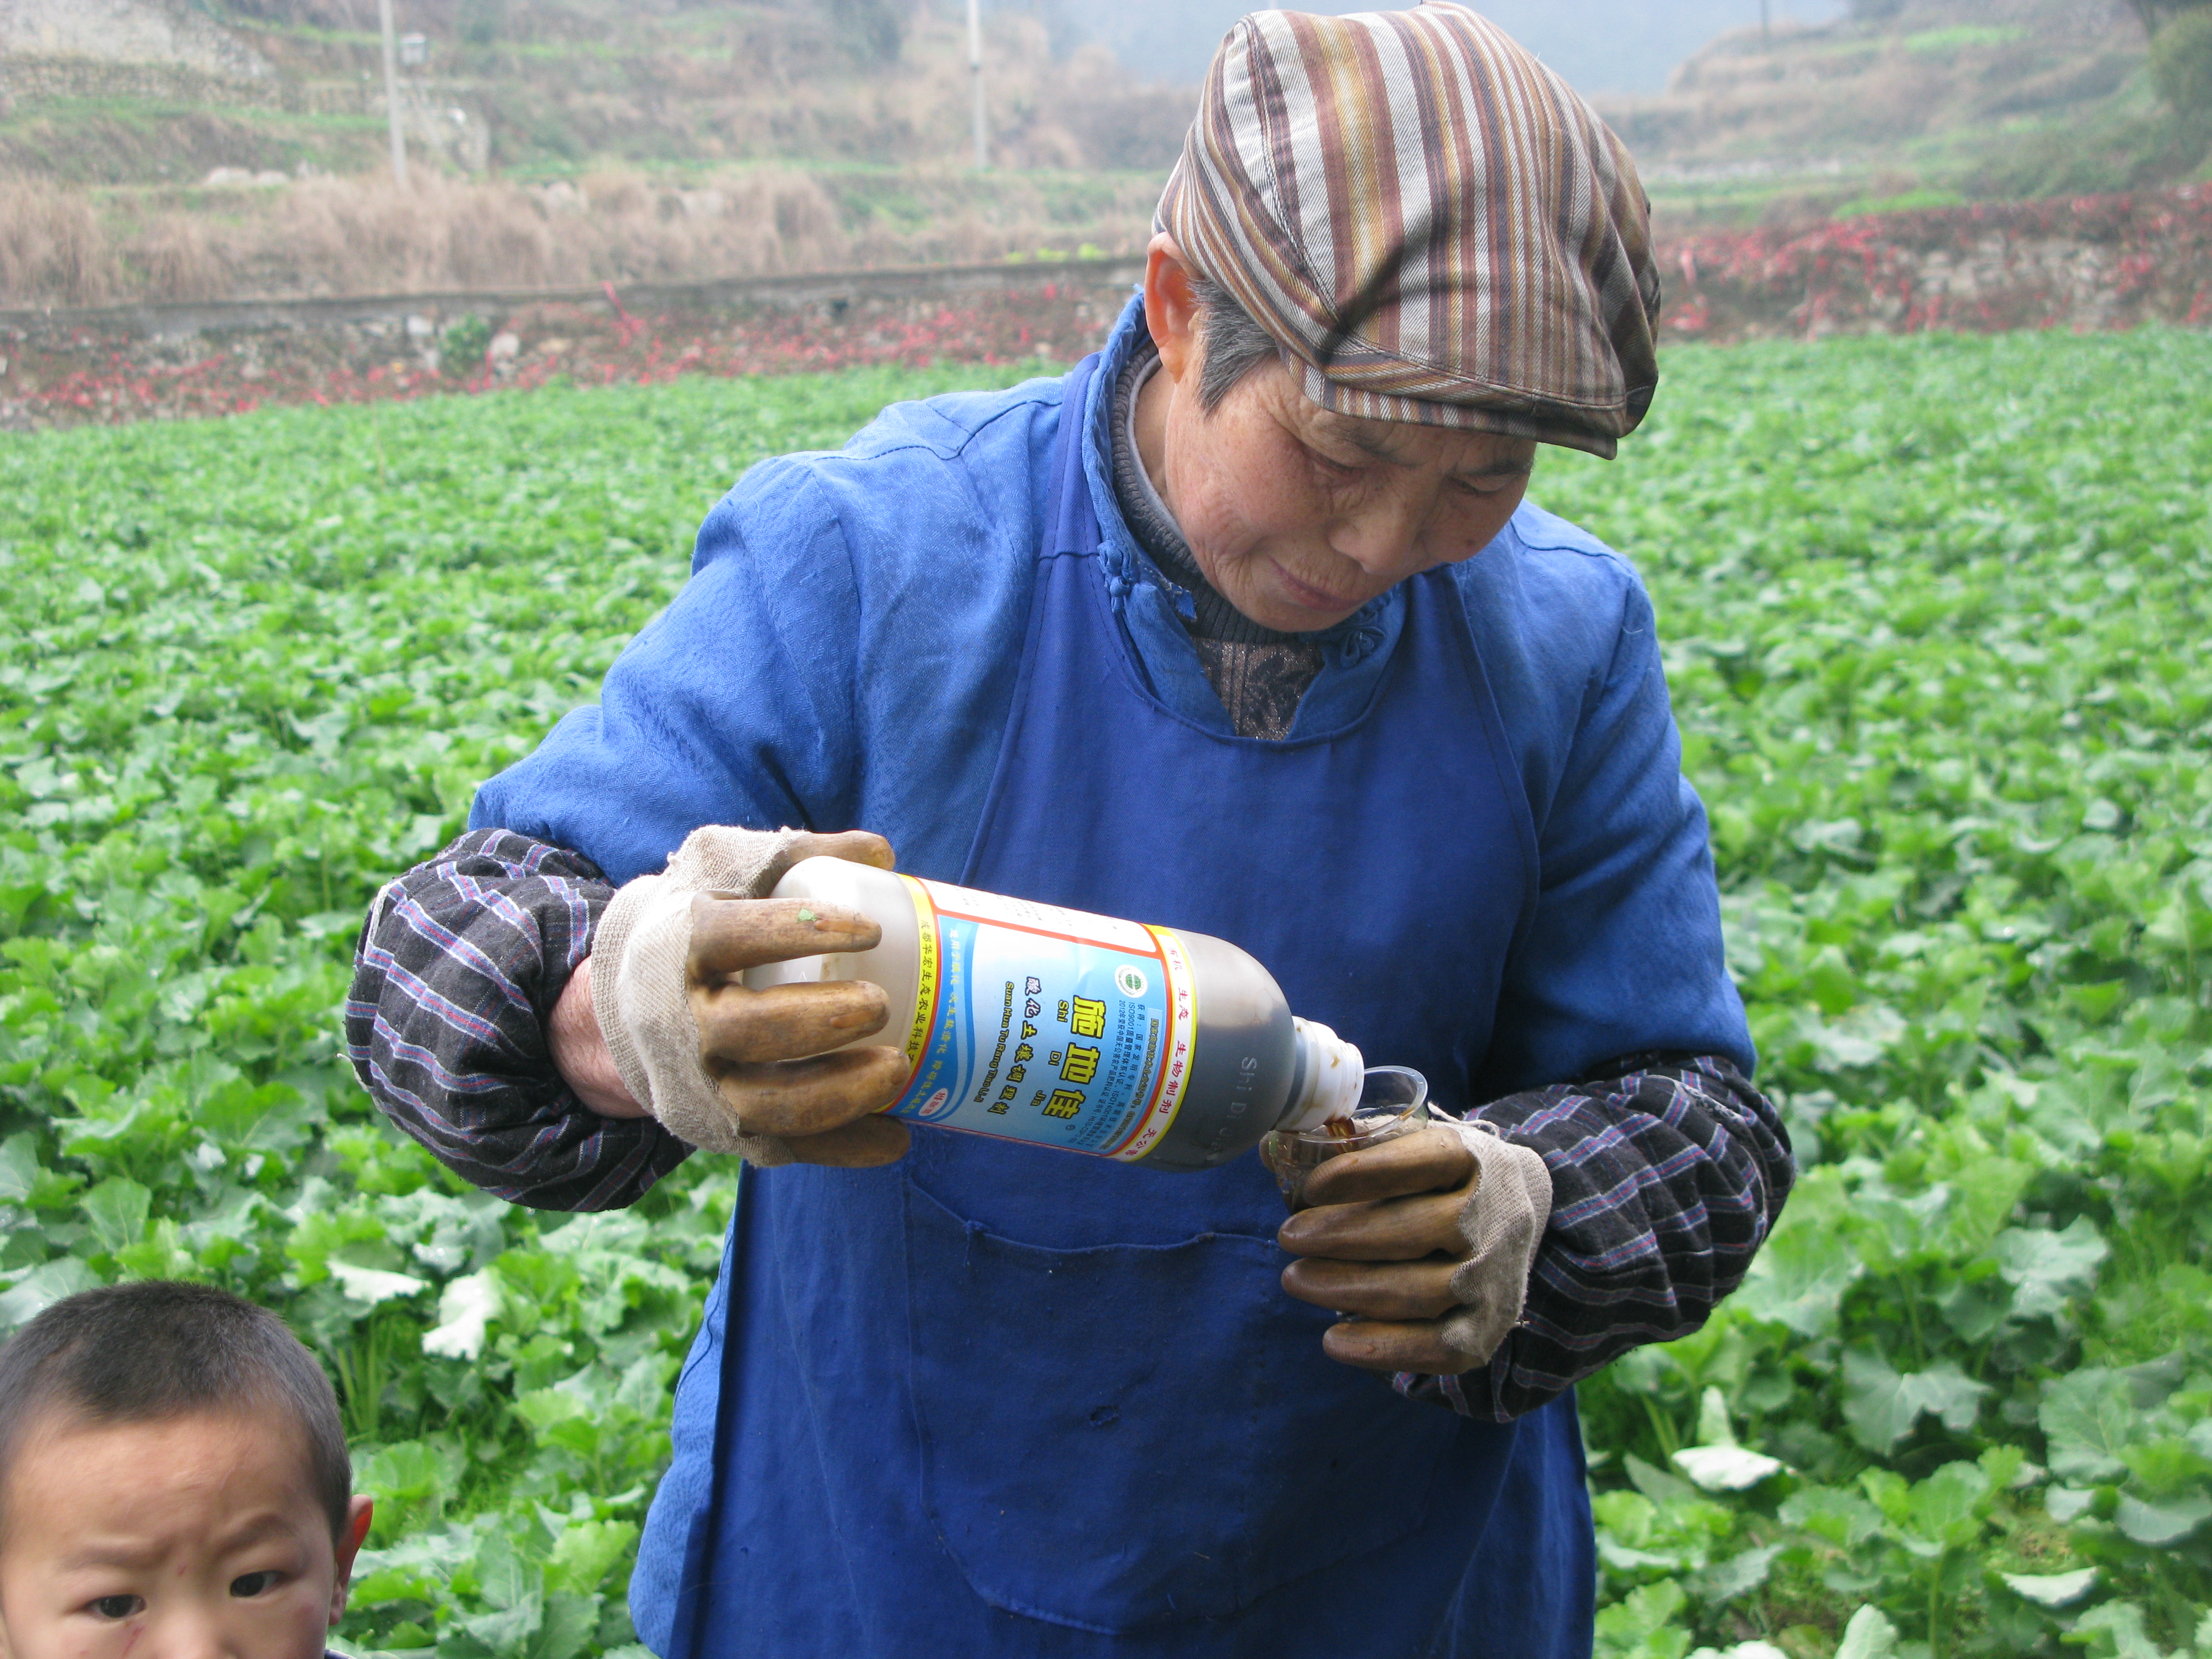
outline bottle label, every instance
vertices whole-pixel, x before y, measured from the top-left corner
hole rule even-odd
[[[915,904],[921,938],[919,989],[905,1049],[915,1067],[907,1088],[888,1112],[916,1121],[1130,1161],[1148,1153],[1172,1123],[1188,1080],[1195,1000],[1188,957],[1172,931],[902,876]]]

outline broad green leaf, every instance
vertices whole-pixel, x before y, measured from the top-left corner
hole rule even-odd
[[[2030,1164],[1978,1152],[1949,1180],[1956,1197],[1948,1220],[1947,1247],[1963,1255],[1977,1255],[1996,1244],[2002,1254],[2002,1230],[2035,1171]]]
[[[2101,1632],[2110,1638],[2112,1659],[2168,1659],[2147,1633],[2142,1609],[2133,1601],[2119,1601],[2103,1603],[2081,1615],[2074,1626],[2076,1632]]]
[[[25,1132],[0,1141],[0,1200],[22,1204],[35,1211],[56,1210],[70,1202],[76,1191],[85,1184],[85,1177],[78,1172],[46,1169],[39,1161],[35,1136]]]
[[[492,1611],[465,1616],[458,1620],[460,1628],[500,1659],[524,1659],[532,1653],[533,1642],[544,1620],[544,1607],[535,1597],[513,1606],[496,1605]]]
[[[368,1308],[391,1300],[416,1296],[429,1288],[428,1282],[416,1276],[372,1267],[359,1266],[331,1257],[325,1263],[330,1276],[337,1282],[349,1300]]]
[[[2082,1216],[2061,1231],[2010,1229],[1998,1234],[1993,1246],[2002,1277],[2014,1287],[2013,1313],[2022,1319],[2060,1314],[2072,1297],[2087,1293],[2094,1285],[2096,1270],[2111,1251],[2087,1218]]]
[[[42,1172],[38,1158],[35,1136],[22,1132],[0,1141],[0,1200],[27,1204]]]
[[[1767,1545],[1743,1552],[1705,1570],[1696,1580],[1696,1592],[1699,1600],[1711,1604],[1724,1603],[1741,1597],[1766,1583],[1774,1559],[1781,1553],[1781,1545]]]
[[[1781,1322],[1802,1337],[1814,1338],[1833,1333],[1843,1296],[1864,1273],[1864,1265],[1841,1226],[1849,1203],[1838,1170],[1825,1167],[1808,1172],[1793,1194],[1780,1224],[1759,1252],[1735,1296],[1735,1304],[1755,1317]]]
[[[1729,1445],[1687,1448],[1674,1453],[1673,1460],[1694,1485],[1707,1492],[1731,1492],[1745,1490],[1782,1471],[1784,1467],[1780,1460],[1740,1447]]]
[[[1857,1442],[1870,1450],[1884,1455],[1911,1431],[1923,1413],[1935,1415],[1955,1434],[1972,1429],[1988,1386],[1966,1377],[1954,1361],[1944,1360],[1920,1372],[1899,1374],[1878,1355],[1853,1349],[1842,1357],[1844,1387],[1844,1414]]]
[[[1895,1653],[1898,1633],[1895,1626],[1876,1607],[1867,1605],[1856,1609],[1845,1626],[1842,1642],[1836,1652],[1835,1659],[1889,1659]]]
[[[1613,1659],[1683,1659],[1690,1646],[1691,1636],[1672,1622],[1686,1604],[1687,1597],[1681,1586],[1670,1579],[1631,1590],[1623,1599],[1599,1611],[1596,1620],[1597,1652]]]
[[[2212,1497],[2198,1492],[2152,1503],[2123,1493],[2112,1519],[2121,1532],[2136,1542],[2154,1548],[2166,1548],[2188,1536],[2212,1516]]]
[[[1783,1225],[1752,1261],[1752,1270],[1735,1295],[1742,1310],[1756,1318],[1771,1318],[1802,1336],[1826,1336],[1836,1329],[1836,1314],[1845,1293],[1866,1268],[1847,1243],[1831,1234]]]
[[[548,1597],[538,1637],[530,1650],[530,1659],[574,1659],[588,1644],[596,1627],[599,1604],[598,1597],[570,1593],[556,1593]]]
[[[1884,1521],[1881,1511],[1865,1498],[1853,1491],[1809,1485],[1790,1495],[1778,1508],[1778,1518],[1786,1525],[1799,1528],[1841,1547],[1850,1549],[1881,1533]]]
[[[1966,1548],[1979,1540],[1990,1493],[1990,1478],[1978,1464],[1953,1462],[1911,1487],[1909,1507],[1911,1528],[1919,1537],[1944,1548]]]
[[[438,1326],[425,1334],[422,1344],[424,1352],[472,1361],[482,1353],[490,1321],[500,1315],[504,1300],[496,1275],[488,1268],[448,1282],[440,1295]]]
[[[2038,1418],[2050,1444],[2050,1465],[2055,1474],[2069,1480],[2100,1480],[2116,1478],[2125,1471],[2118,1453],[2132,1441],[2141,1423],[2124,1380],[2105,1368],[2089,1367],[2056,1379],[2045,1387]]]
[[[1820,1024],[1814,1040],[1820,1069],[1832,1071],[1873,1066],[1885,1058],[1907,1031],[1906,1021],[1893,1008],[1879,1003],[1855,1007],[1838,1019]]]
[[[357,1568],[349,1587],[349,1604],[356,1610],[372,1608],[386,1602],[434,1601],[443,1587],[440,1577],[418,1566],[373,1565]]]
[[[1699,1442],[1705,1447],[1735,1447],[1737,1440],[1729,1416],[1726,1398],[1720,1388],[1709,1386],[1701,1391],[1697,1432]]]
[[[613,1395],[614,1405],[642,1413],[652,1410],[664,1399],[676,1369],[672,1356],[648,1352],[624,1369]]]
[[[2048,1472],[2028,1463],[2024,1452],[2017,1446],[2000,1444],[1985,1448],[1977,1462],[1990,1492],[2021,1491],[2040,1483]]]
[[[2062,1524],[2069,1523],[2087,1512],[2097,1498],[2094,1491],[2066,1486],[2053,1486],[2045,1493],[2045,1511],[2056,1521]]]
[[[1632,1578],[1649,1570],[1675,1571],[1689,1565],[1679,1552],[1648,1550],[1625,1546],[1608,1528],[1600,1528],[1597,1545],[1599,1559],[1608,1570]]]
[[[2185,1438],[2166,1435],[2154,1441],[2123,1447],[2118,1455],[2142,1495],[2153,1498],[2163,1498],[2197,1486],[2212,1475],[2212,1459]],[[2208,1429],[2203,1437],[2212,1441],[2212,1429]]]
[[[535,1390],[517,1399],[514,1407],[517,1414],[541,1431],[592,1416],[592,1406],[574,1391],[562,1388]]]
[[[88,1266],[76,1257],[63,1257],[33,1268],[0,1296],[0,1330],[9,1330],[29,1320],[56,1301],[95,1285],[99,1281]]]
[[[104,1249],[112,1254],[140,1241],[144,1236],[151,1209],[152,1194],[145,1186],[125,1176],[113,1176],[98,1184],[79,1201],[94,1235]]]
[[[416,1439],[381,1447],[357,1462],[355,1479],[356,1486],[384,1502],[412,1503],[427,1498],[453,1496],[459,1489],[462,1471],[453,1466],[453,1459],[426,1443]]]
[[[495,1608],[511,1610],[526,1607],[533,1613],[532,1628],[535,1629],[535,1614],[542,1602],[543,1570],[520,1555],[506,1530],[494,1530],[486,1534],[478,1550],[475,1565],[483,1598]]]
[[[2002,1582],[2017,1594],[2045,1608],[2057,1609],[2069,1606],[2087,1594],[2099,1580],[2099,1568],[2091,1566],[2064,1573],[2046,1575],[2003,1574]]]
[[[587,1521],[571,1523],[562,1530],[548,1559],[547,1580],[551,1587],[583,1595],[597,1590],[611,1570],[636,1540],[640,1530],[633,1522],[617,1521]]]
[[[1663,1504],[1682,1502],[1694,1498],[1696,1492],[1691,1484],[1646,1462],[1632,1453],[1624,1459],[1626,1471],[1638,1491],[1654,1503]]]

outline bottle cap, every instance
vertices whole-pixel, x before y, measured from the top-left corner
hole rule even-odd
[[[1365,1067],[1360,1051],[1325,1025],[1303,1019],[1293,1019],[1301,1059],[1299,1093],[1276,1127],[1283,1131],[1296,1132],[1314,1128],[1330,1120],[1351,1116],[1360,1098]]]

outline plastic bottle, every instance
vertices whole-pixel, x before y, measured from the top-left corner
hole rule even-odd
[[[913,1121],[1182,1171],[1215,1168],[1255,1146],[1270,1129],[1304,1130],[1349,1115],[1359,1098],[1364,1070],[1359,1051],[1322,1025],[1294,1018],[1271,975],[1247,952],[1217,939],[993,895],[820,856],[795,864],[773,894],[864,913],[883,928],[875,949],[794,959],[747,970],[747,987],[860,979],[878,984],[890,1000],[890,1024],[857,1043],[902,1045],[913,1068],[907,1086],[885,1112]]]

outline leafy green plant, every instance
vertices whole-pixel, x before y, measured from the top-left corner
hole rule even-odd
[[[10,592],[0,665],[0,1329],[70,1291],[115,1278],[182,1276],[220,1283],[280,1310],[328,1363],[377,1521],[344,1633],[349,1648],[427,1648],[473,1659],[569,1659],[631,1642],[622,1594],[645,1504],[666,1457],[672,1378],[696,1323],[735,1189],[734,1168],[700,1159],[625,1213],[570,1218],[518,1210],[466,1188],[380,1121],[343,1060],[337,1019],[359,922],[377,885],[456,833],[477,781],[532,745],[680,584],[696,521],[732,477],[765,453],[841,441],[890,398],[1000,379],[1006,371],[950,369],[507,396],[0,440],[0,560]]]
[[[2212,1655],[2212,1208],[2207,1208],[2207,951],[2212,951],[2212,678],[2201,643],[2212,629],[2212,338],[2148,331],[2131,337],[1869,339],[1670,352],[1657,412],[1611,467],[1547,452],[1534,493],[1635,556],[1658,602],[1688,767],[1711,809],[1734,964],[1806,1173],[1749,1283],[1700,1334],[1631,1356],[1583,1389],[1603,1573],[1600,1653],[1657,1659]],[[577,1659],[630,1643],[621,1591],[666,1446],[669,1391],[715,1262],[734,1173],[699,1159],[621,1215],[538,1216],[468,1192],[374,1116],[339,1054],[336,1015],[354,933],[376,885],[453,833],[476,782],[533,744],[674,590],[704,507],[752,458],[842,437],[887,398],[1008,374],[951,370],[528,393],[0,441],[0,551],[12,602],[0,660],[0,1327],[85,1284],[160,1273],[215,1279],[279,1308],[328,1360],[380,1519],[343,1636],[349,1645],[501,1659]]]
[[[445,326],[439,335],[441,372],[450,377],[465,379],[483,371],[492,336],[491,325],[483,316],[472,312],[460,316]]]
[[[1805,1175],[1746,1287],[1695,1337],[1632,1355],[1583,1391],[1607,1525],[1608,1595],[1670,1601],[1665,1639],[1830,1654],[1859,1607],[1878,1610],[1902,1655],[2212,1651],[2212,1420],[2205,951],[2212,943],[2212,681],[2200,653],[2212,556],[2205,336],[2153,332],[2088,340],[2022,334],[1674,355],[1657,422],[1608,470],[1573,459],[1539,472],[1538,493],[1636,555],[1657,599],[1688,768],[1711,809],[1734,966]]]

